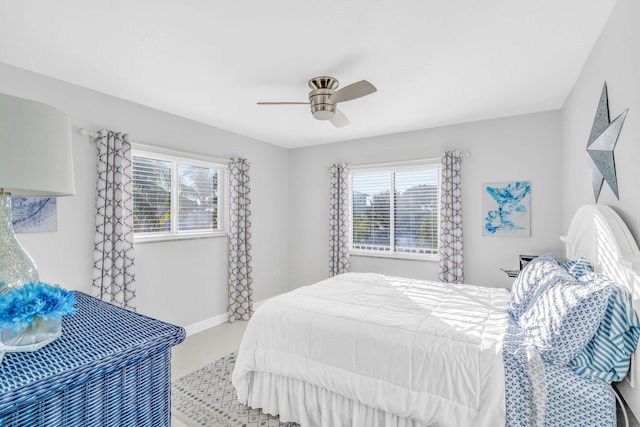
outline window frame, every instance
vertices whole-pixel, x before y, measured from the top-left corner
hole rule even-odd
[[[349,241],[349,254],[355,256],[409,260],[430,261],[438,261],[439,257],[439,241],[434,253],[429,253],[425,254],[397,251],[395,249],[395,196],[391,198],[391,194],[395,194],[395,172],[402,172],[418,170],[431,170],[435,169],[438,171],[437,194],[437,204],[438,208],[437,223],[438,237],[440,226],[441,192],[441,161],[438,157],[429,159],[424,159],[395,162],[390,162],[349,166]],[[390,218],[389,231],[390,251],[376,251],[354,248],[353,237],[353,174],[374,173],[376,172],[393,172],[390,178],[390,182],[393,186],[390,191]]]
[[[144,157],[171,162],[171,230],[167,232],[150,232],[142,233],[134,231],[134,243],[143,243],[201,238],[228,236],[229,210],[229,168],[227,160],[201,154],[163,148],[137,143],[131,143],[132,148],[131,155],[132,168],[134,156]],[[206,231],[201,230],[195,231],[180,231],[176,228],[179,223],[179,189],[179,164],[184,164],[207,168],[214,168],[218,170],[218,216],[217,221],[218,229]]]

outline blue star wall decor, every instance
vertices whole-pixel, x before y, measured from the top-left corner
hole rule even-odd
[[[621,114],[611,123],[610,120],[606,82],[605,82],[601,95],[586,149],[589,156],[589,162],[592,172],[592,182],[595,199],[597,203],[602,187],[605,180],[617,198],[619,198],[614,156],[613,152],[623,125],[628,109]]]

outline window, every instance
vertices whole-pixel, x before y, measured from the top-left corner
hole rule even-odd
[[[439,163],[430,163],[408,164],[404,163],[373,168],[354,168],[350,174],[351,202],[351,252],[360,255],[383,255],[406,258],[432,258],[438,251],[439,197]]]
[[[161,240],[172,238],[200,237],[225,234],[226,193],[228,169],[226,165],[212,161],[201,156],[180,154],[166,150],[154,151],[139,149],[134,146],[132,153],[134,234],[136,241]]]

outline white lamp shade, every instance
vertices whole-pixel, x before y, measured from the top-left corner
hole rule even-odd
[[[7,95],[0,93],[0,188],[14,196],[65,196],[75,194],[72,145],[70,120],[65,114],[50,106],[37,102]]]

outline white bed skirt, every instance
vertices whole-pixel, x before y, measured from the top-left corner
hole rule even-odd
[[[305,427],[329,427],[342,426],[365,427],[427,427],[418,421],[399,417],[381,410],[372,408],[362,403],[354,401],[327,390],[296,379],[280,376],[264,372],[250,372],[248,406],[255,408],[262,408],[263,412],[279,416],[282,422],[296,422]]]

